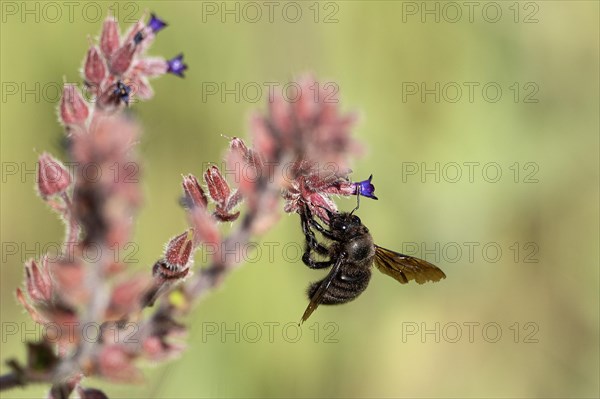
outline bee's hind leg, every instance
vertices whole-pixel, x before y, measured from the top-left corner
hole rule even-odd
[[[302,260],[305,265],[312,269],[320,269],[330,267],[333,263],[334,262],[330,260],[324,261],[316,261],[310,257],[310,249],[306,249],[308,250],[303,254]]]

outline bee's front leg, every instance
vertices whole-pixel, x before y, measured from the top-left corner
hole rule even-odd
[[[318,221],[314,219],[311,212],[307,205],[304,206],[305,217],[312,227],[313,227],[318,231],[325,237],[332,240],[336,240],[336,239],[331,232],[323,227]]]
[[[305,236],[306,242],[306,253],[309,254],[311,249],[319,254],[324,255],[330,254],[328,248],[318,242],[316,238],[314,233],[311,228],[312,222],[313,220],[311,216],[307,206],[306,205],[300,213],[302,230]]]

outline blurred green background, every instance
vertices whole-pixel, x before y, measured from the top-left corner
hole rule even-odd
[[[273,258],[246,264],[228,278],[223,287],[206,298],[189,319],[188,349],[178,361],[146,368],[146,383],[134,386],[88,381],[88,385],[102,387],[112,397],[597,397],[599,393],[599,273],[598,150],[599,146],[598,3],[557,1],[476,3],[472,16],[464,3],[371,1],[299,2],[292,9],[276,2],[271,23],[266,3],[256,2],[263,15],[254,23],[256,7],[234,2],[153,1],[117,3],[119,18],[132,20],[149,8],[171,25],[159,35],[149,53],[171,57],[183,51],[190,68],[184,80],[169,76],[153,81],[156,98],[132,107],[145,130],[140,146],[145,202],[135,230],[137,269],[148,269],[161,253],[165,242],[187,226],[178,202],[181,173],[201,173],[203,164],[220,161],[227,142],[220,134],[246,137],[248,114],[266,106],[266,89],[261,98],[207,95],[206,84],[286,83],[303,72],[312,72],[322,81],[339,83],[342,110],[359,112],[361,119],[354,133],[369,149],[354,165],[356,181],[373,174],[379,202],[364,200],[359,213],[378,244],[401,251],[414,243],[438,250],[431,254],[415,253],[437,263],[449,277],[439,284],[403,286],[376,272],[367,291],[354,303],[334,308],[320,307],[304,327],[295,343],[296,328],[283,326],[298,320],[306,305],[305,286],[322,274],[305,268],[299,260],[287,261],[281,249],[286,243],[303,242],[296,216],[285,217],[261,242],[280,242]],[[61,129],[56,120],[57,88],[64,79],[76,83],[89,36],[98,34],[101,24],[96,11],[106,12],[115,2],[77,3],[71,22],[65,3],[51,2],[61,10],[61,18],[43,3],[2,2],[1,32],[2,248],[1,285],[2,359],[24,357],[21,334],[9,335],[4,326],[17,322],[21,330],[35,327],[15,301],[14,290],[22,281],[22,261],[49,243],[62,240],[62,224],[34,194],[34,176],[7,173],[11,164],[31,170],[40,151],[61,155]],[[424,82],[432,89],[440,81],[440,102],[431,95],[407,95],[406,90]],[[6,398],[45,396],[46,386],[1,393]],[[483,85],[492,82],[503,90],[500,99],[492,103],[493,90],[482,94]],[[440,164],[439,183],[431,173],[421,177],[423,167],[431,169]],[[22,84],[34,89],[37,81],[39,100],[31,93],[22,98]],[[489,164],[503,172],[499,182],[488,182],[497,169],[481,170]],[[17,254],[7,254],[5,242],[21,245]],[[465,162],[478,162],[471,183]],[[477,82],[472,102],[464,82]],[[456,86],[462,87],[462,98],[452,103]],[[462,178],[455,180],[454,162],[461,166]],[[224,329],[239,331],[239,343],[233,334],[221,336]],[[31,7],[35,14],[21,16],[21,7]],[[338,200],[342,208],[352,208],[354,201]],[[16,83],[20,92],[12,96],[7,90]],[[416,175],[406,175],[415,164],[420,169]],[[297,7],[303,15],[293,24]],[[226,7],[239,13],[222,15]],[[262,337],[253,343],[258,326]],[[217,335],[206,335],[216,325]]]

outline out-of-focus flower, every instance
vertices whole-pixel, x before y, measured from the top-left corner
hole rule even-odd
[[[36,308],[29,303],[23,292],[20,288],[16,288],[16,297],[18,301],[25,309],[29,314],[33,321],[39,324],[45,324],[49,321],[42,315],[38,312]]]
[[[183,54],[179,54],[179,55],[167,61],[168,67],[167,71],[180,77],[184,77],[184,76],[183,72],[188,69],[188,65],[183,62]]]
[[[144,274],[145,275],[138,275],[127,279],[115,285],[112,291],[109,305],[106,317],[108,319],[115,319],[117,320],[139,309],[142,304],[140,299],[145,292],[150,288],[151,284],[149,276]]]
[[[71,141],[71,152],[73,160],[76,164],[76,179],[73,197],[73,212],[84,233],[84,245],[91,243],[104,243],[121,246],[128,242],[132,225],[132,218],[141,201],[141,192],[138,184],[140,169],[135,156],[134,145],[138,139],[139,131],[137,124],[118,114],[107,115],[97,112],[86,133],[72,135]],[[96,173],[89,174],[87,168],[91,163]]]
[[[107,396],[101,391],[79,385],[83,376],[94,375],[124,382],[136,382],[141,374],[133,362],[142,357],[161,359],[175,354],[180,348],[167,341],[180,330],[170,311],[156,312],[149,319],[140,313],[141,308],[150,304],[154,294],[167,291],[190,273],[193,251],[200,238],[213,239],[218,236],[215,217],[206,210],[207,200],[197,179],[191,175],[183,179],[190,214],[200,210],[207,219],[202,229],[192,229],[170,241],[161,260],[154,267],[154,280],[148,274],[134,275],[126,273],[126,257],[119,251],[131,248],[132,230],[141,198],[138,180],[140,173],[134,146],[139,141],[137,124],[119,112],[135,98],[147,99],[154,95],[148,79],[170,72],[182,76],[186,67],[181,56],[169,61],[160,57],[146,57],[145,52],[166,23],[153,13],[148,20],[147,13],[121,36],[115,17],[105,19],[98,43],[91,43],[83,62],[82,73],[88,93],[95,97],[89,105],[74,85],[65,84],[57,112],[67,134],[69,159],[75,167],[72,174],[56,159],[44,151],[38,158],[37,189],[45,201],[62,216],[66,229],[66,238],[62,253],[54,258],[42,257],[40,261],[30,260],[25,265],[25,285],[16,290],[16,298],[35,322],[45,325],[43,340],[39,346],[29,346],[28,363],[22,367],[15,362],[12,374],[20,385],[38,381],[52,384],[48,398],[67,398],[75,391],[83,399],[103,399]],[[112,326],[122,333],[134,319],[144,326],[143,332],[133,331],[136,341],[123,342],[123,334],[110,334]],[[228,211],[240,200],[233,192],[221,206]],[[99,330],[97,339],[90,339],[88,327],[93,323]],[[6,388],[4,375],[2,389]]]
[[[38,175],[37,184],[38,190],[42,197],[46,198],[50,196],[64,192],[70,185],[72,181],[69,171],[57,160],[45,151],[38,159]]]
[[[29,296],[33,301],[42,303],[51,301],[53,292],[52,280],[51,280],[47,265],[48,261],[47,257],[44,257],[39,268],[37,264],[32,258],[25,264],[26,276],[26,285]]]
[[[361,195],[366,197],[369,198],[377,200],[378,199],[374,194],[375,188],[371,181],[373,177],[371,174],[370,177],[366,180],[359,182],[353,183],[353,184],[355,188],[355,194]]]
[[[135,354],[129,352],[124,345],[118,344],[113,344],[111,345],[105,345],[101,347],[101,351],[98,355],[98,360],[97,365],[99,374],[107,379],[118,382],[132,382],[141,380],[141,371],[134,366]]]
[[[289,101],[281,94],[276,94],[270,98],[269,111],[266,116],[254,116],[251,122],[251,129],[255,152],[261,155],[268,164],[280,158],[284,161],[283,170],[282,195],[286,201],[285,212],[296,212],[304,205],[308,205],[316,216],[327,222],[328,218],[324,208],[333,212],[338,211],[331,195],[348,196],[356,194],[357,186],[349,180],[349,157],[360,153],[360,146],[350,137],[351,129],[356,119],[353,114],[342,114],[339,109],[335,85],[331,83],[322,83],[307,75],[299,80],[299,96],[293,101]],[[372,194],[367,185],[365,193]],[[272,176],[275,180],[281,176]]]
[[[26,282],[29,299],[29,301],[21,289],[17,288],[16,293],[17,299],[29,314],[33,321],[39,324],[46,325],[52,322],[52,328],[48,328],[44,333],[46,338],[54,342],[60,342],[69,345],[73,345],[78,342],[79,336],[74,334],[72,328],[74,324],[78,322],[78,317],[74,308],[63,301],[61,297],[61,286],[51,283],[50,292],[42,292],[43,287],[49,287],[45,281],[42,282],[36,281],[33,275],[28,275],[27,278],[32,280]],[[39,277],[44,280],[47,277]],[[46,273],[42,269],[41,273]],[[50,296],[50,300],[45,299]]]
[[[85,286],[86,266],[79,257],[71,256],[71,259],[53,259],[47,262],[47,267],[55,282],[60,291],[60,296],[62,300],[70,304],[75,305],[88,302],[90,294]]]
[[[182,344],[178,344],[173,341],[186,335],[186,328],[180,323],[175,320],[174,315],[182,309],[176,306],[171,305],[163,307],[153,315],[151,322],[148,326],[148,330],[144,335],[147,337],[143,340],[142,349],[146,358],[153,360],[164,360],[178,355],[186,347]],[[184,308],[189,307],[189,303],[186,303],[186,299],[182,296],[180,299]]]
[[[257,205],[257,198],[258,190],[256,186],[260,177],[265,177],[271,181],[278,176],[272,176],[274,171],[273,168],[276,165],[265,166],[262,154],[247,146],[241,138],[233,137],[230,142],[230,145],[226,160],[228,169],[235,171],[235,179],[238,186],[237,194],[245,200],[250,209],[255,209]]]
[[[282,93],[276,92],[274,96],[269,99],[269,114],[263,117],[257,115],[253,118],[251,126],[255,151],[263,155],[274,154],[274,150],[292,152],[299,159],[319,162],[321,168],[335,169],[341,174],[347,174],[349,170],[348,163],[350,157],[359,153],[361,148],[351,136],[351,131],[357,117],[352,113],[342,114],[339,108],[336,85],[331,82],[317,82],[312,76],[308,75],[298,79],[299,93],[295,100],[286,99]]]
[[[84,388],[80,386],[77,387],[77,392],[80,398],[83,399],[109,399],[107,395],[102,391],[98,389],[94,388]]]
[[[193,228],[194,238],[194,243],[197,247],[201,243],[210,246],[214,249],[213,255],[216,255],[220,249],[221,237],[217,223],[217,219],[205,209],[197,207],[188,212],[190,223]]]

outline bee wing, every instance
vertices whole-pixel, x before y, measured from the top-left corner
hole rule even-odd
[[[303,315],[301,321],[300,325],[307,320],[314,311],[319,305],[323,296],[327,290],[331,283],[336,277],[345,258],[341,255],[336,262],[311,299]]]
[[[430,281],[436,282],[446,277],[443,271],[434,265],[424,260],[399,253],[380,247],[376,245],[375,260],[375,265],[382,273],[392,277],[401,283],[405,284],[412,280],[420,284]]]

